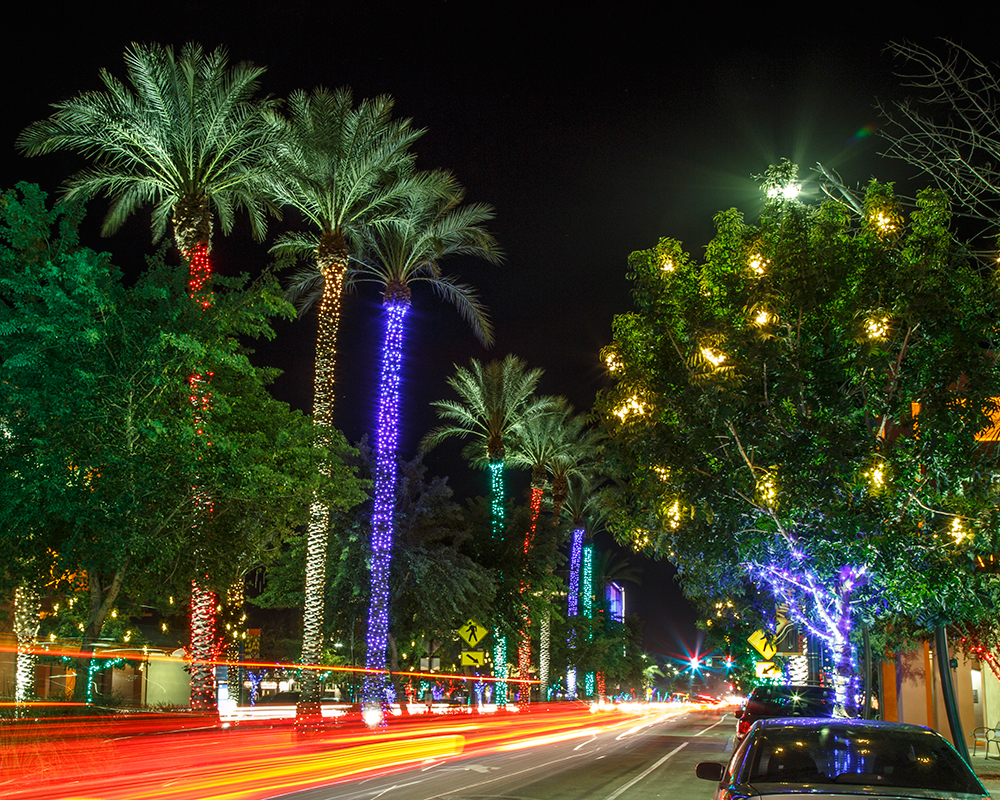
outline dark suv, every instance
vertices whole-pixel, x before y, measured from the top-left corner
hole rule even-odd
[[[753,689],[741,708],[736,711],[737,725],[734,746],[734,750],[749,730],[752,724],[759,719],[786,717],[834,717],[836,703],[834,690],[830,687],[799,685],[788,686],[759,686]]]

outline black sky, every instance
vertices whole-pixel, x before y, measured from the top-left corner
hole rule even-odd
[[[912,18],[912,11],[893,5],[886,15],[865,6],[712,6],[706,11],[663,4],[546,7],[520,12],[504,5],[432,1],[407,5],[250,1],[82,5],[66,11],[47,4],[20,5],[0,53],[5,81],[3,187],[25,179],[54,192],[65,175],[83,163],[71,154],[22,159],[13,152],[13,139],[24,126],[49,114],[47,104],[98,86],[100,67],[123,77],[122,52],[131,41],[228,46],[232,58],[267,65],[264,91],[281,97],[299,88],[352,86],[357,98],[386,93],[395,97],[397,112],[429,130],[416,147],[422,168],[449,168],[466,187],[468,200],[492,203],[498,211],[493,229],[509,257],[502,269],[458,260],[450,268],[480,290],[497,326],[496,347],[484,352],[451,309],[426,292],[415,291],[407,353],[402,451],[409,458],[434,419],[428,403],[450,395],[445,380],[455,365],[514,353],[545,371],[541,391],[566,395],[580,410],[589,408],[604,379],[597,352],[609,341],[612,316],[630,309],[625,267],[629,252],[653,246],[662,235],[679,238],[696,257],[711,236],[714,212],[735,205],[753,217],[761,202],[751,177],[785,156],[800,164],[805,178],[816,160],[837,168],[849,184],[908,178],[909,167],[879,158],[878,137],[856,135],[880,124],[875,102],[902,96],[884,46],[893,38],[932,44],[935,36],[951,37],[988,61],[995,50],[984,18]],[[338,372],[338,422],[353,442],[372,427],[380,299],[372,288],[347,300]],[[674,655],[695,647],[690,614],[670,587],[670,566],[645,563],[646,583],[631,596],[646,619],[646,647]],[[277,345],[260,349],[260,358],[286,371],[274,388],[280,397],[308,411],[315,321],[280,324]],[[267,261],[266,246],[251,243],[243,229],[215,246],[218,267],[223,273],[258,272]],[[486,492],[481,478],[458,464],[456,443],[427,456],[432,472],[449,475],[460,496]],[[103,244],[94,237],[90,245],[111,250],[119,263],[139,262],[149,248],[148,219],[136,218],[129,229]]]

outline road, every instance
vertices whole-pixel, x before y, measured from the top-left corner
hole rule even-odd
[[[331,786],[285,795],[290,800],[429,800],[436,797],[451,800],[484,800],[491,797],[512,800],[650,800],[661,797],[673,800],[705,800],[711,796],[714,784],[695,778],[694,769],[699,761],[726,761],[730,752],[726,747],[733,734],[733,717],[718,711],[696,711],[624,728],[503,751],[442,760],[381,775],[342,782]]]

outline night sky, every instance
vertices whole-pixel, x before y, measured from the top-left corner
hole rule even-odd
[[[837,169],[848,184],[910,178],[911,168],[879,157],[877,101],[902,97],[885,43],[906,38],[929,46],[937,36],[953,38],[984,60],[993,59],[994,45],[981,17],[904,20],[913,8],[878,18],[864,4],[797,6],[793,16],[756,5],[725,12],[715,3],[710,14],[660,3],[632,11],[627,4],[603,4],[591,12],[511,11],[498,4],[434,2],[395,4],[245,3],[84,4],[67,11],[45,4],[23,4],[0,53],[5,76],[3,187],[27,179],[54,193],[62,179],[85,162],[70,153],[23,159],[12,148],[20,129],[50,113],[47,104],[99,86],[100,67],[123,78],[122,52],[131,41],[228,47],[231,58],[267,66],[263,91],[280,97],[300,88],[351,86],[356,98],[390,93],[398,114],[429,130],[416,146],[419,167],[451,169],[467,189],[467,200],[495,205],[497,217],[491,227],[508,256],[502,268],[459,260],[442,265],[479,289],[496,325],[496,346],[485,352],[452,309],[420,285],[415,289],[407,344],[401,455],[411,458],[421,437],[436,421],[428,403],[452,395],[445,382],[455,365],[514,353],[545,372],[540,391],[567,396],[580,411],[589,409],[605,378],[597,353],[610,339],[612,316],[631,309],[625,262],[630,252],[653,246],[662,235],[677,238],[697,257],[712,235],[712,215],[734,205],[753,217],[761,205],[753,175],[786,156],[799,164],[807,193],[811,166],[818,161]],[[338,423],[352,442],[372,428],[381,301],[375,287],[365,287],[345,302],[338,367]],[[690,612],[671,585],[672,568],[642,559],[645,583],[627,602],[644,617],[647,649],[676,656],[697,645]],[[276,344],[258,349],[258,360],[285,370],[274,392],[295,406],[309,411],[316,318],[280,325]],[[112,239],[100,242],[95,231],[103,208],[95,202],[88,245],[111,251],[122,266],[139,265],[151,248],[147,217],[138,217]],[[252,242],[244,225],[229,238],[216,240],[216,266],[221,273],[258,272],[268,261],[267,246]],[[432,473],[448,475],[459,498],[487,492],[486,479],[461,465],[458,443],[442,445],[426,458]],[[289,216],[272,231],[294,229],[297,221]]]

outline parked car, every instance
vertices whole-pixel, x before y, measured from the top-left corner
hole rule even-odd
[[[717,782],[714,800],[802,794],[821,800],[820,794],[830,797],[878,796],[886,800],[903,798],[976,800],[990,797],[980,781],[947,740],[928,728],[900,723],[822,718],[763,719],[754,724],[727,764],[704,762],[697,764],[696,776]]]
[[[734,750],[748,732],[752,724],[759,719],[783,717],[831,717],[835,716],[836,700],[834,690],[830,687],[803,685],[791,685],[787,686],[756,686],[747,697],[742,707],[735,712],[737,719]]]

